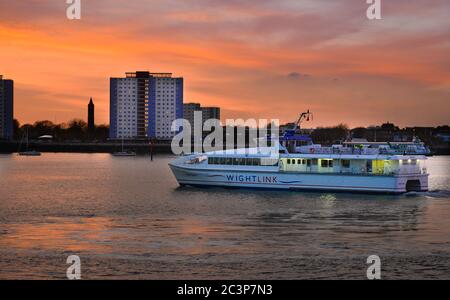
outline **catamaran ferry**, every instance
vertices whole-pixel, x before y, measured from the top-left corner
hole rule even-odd
[[[339,191],[355,192],[388,193],[400,194],[412,191],[419,192],[428,190],[428,174],[424,164],[427,156],[419,155],[410,155],[393,148],[381,147],[374,148],[364,147],[352,147],[341,145],[326,147],[309,142],[305,136],[291,134],[283,137],[277,148],[277,156],[272,155],[274,149],[266,148],[259,148],[217,151],[213,152],[183,156],[176,159],[169,164],[171,169],[180,185],[203,186],[214,186],[242,188],[256,188],[300,190]]]

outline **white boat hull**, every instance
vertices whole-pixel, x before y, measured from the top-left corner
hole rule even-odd
[[[415,183],[414,191],[428,191],[428,174],[386,176],[370,175],[336,174],[298,173],[274,171],[273,172],[259,171],[233,170],[222,170],[200,169],[177,165],[170,164],[171,169],[180,185],[205,186],[215,186],[241,188],[256,188],[294,190],[310,190],[333,191],[359,192],[382,193],[390,193],[399,194],[408,192],[407,184]]]

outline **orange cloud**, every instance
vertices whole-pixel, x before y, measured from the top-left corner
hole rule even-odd
[[[436,125],[448,122],[450,87],[450,63],[449,56],[450,20],[441,12],[450,9],[448,1],[430,0],[414,0],[407,9],[402,4],[386,3],[385,18],[377,23],[365,20],[365,4],[352,0],[342,4],[308,0],[296,1],[263,0],[259,1],[180,1],[168,5],[166,1],[134,1],[125,7],[121,1],[91,1],[85,3],[81,21],[65,20],[64,4],[50,0],[30,1],[28,6],[20,1],[0,6],[0,53],[2,60],[0,72],[16,82],[15,116],[23,123],[43,119],[62,122],[72,118],[86,118],[86,106],[91,95],[96,103],[98,123],[107,123],[109,119],[109,77],[121,76],[127,71],[141,70],[166,71],[185,77],[185,102],[197,101],[207,105],[222,105],[224,118],[275,117],[285,121],[295,120],[297,112],[310,108],[316,111],[316,126],[345,122],[352,126],[373,124],[389,120],[400,125]],[[429,113],[418,118],[416,112],[425,108]],[[287,76],[292,73],[307,74],[308,76]]]

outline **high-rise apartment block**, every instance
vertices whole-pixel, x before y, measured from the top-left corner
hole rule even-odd
[[[171,73],[153,73],[145,71],[141,72],[126,73],[126,78],[110,78],[110,139],[149,139],[153,138],[162,139],[171,139],[178,133],[172,130],[172,124],[175,120],[183,118],[183,78],[174,78]]]
[[[0,74],[0,139],[13,139],[13,118],[14,88],[14,84],[13,80],[2,79],[4,78]]]

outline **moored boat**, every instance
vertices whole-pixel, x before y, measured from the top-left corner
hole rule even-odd
[[[22,143],[23,138],[19,146],[19,153],[18,151],[19,156],[41,156],[41,152],[34,150],[29,150],[29,135],[28,130],[27,128],[25,137],[26,143],[26,150],[24,151],[20,151]]]
[[[134,152],[130,151],[122,151],[120,152],[115,152],[111,155],[118,157],[128,157],[134,156],[138,155]]]
[[[122,138],[122,144],[121,151],[112,153],[113,156],[118,157],[130,157],[138,155],[136,153],[136,152],[124,149],[124,142]]]
[[[20,157],[21,156],[41,156],[41,152],[36,151],[32,150],[33,151],[29,151],[19,152]]]

